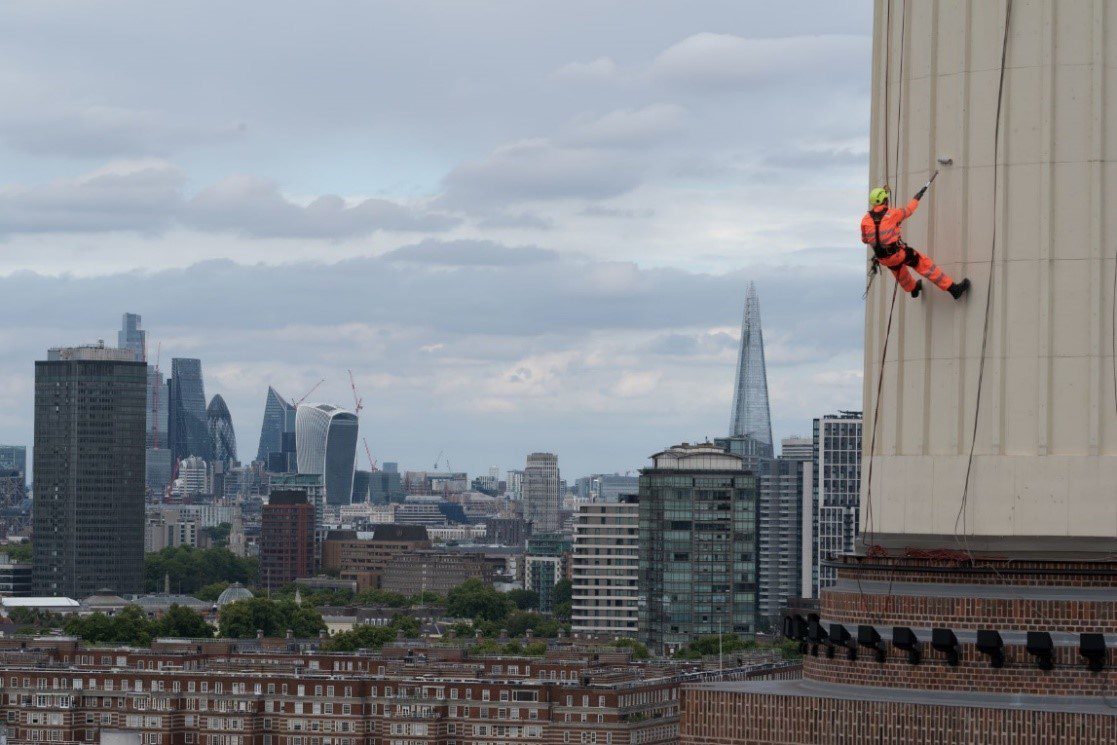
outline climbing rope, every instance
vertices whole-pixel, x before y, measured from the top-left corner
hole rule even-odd
[[[872,544],[872,537],[874,533],[874,519],[872,505],[872,477],[885,365],[891,335],[899,285],[894,283],[879,364],[867,466],[866,499],[867,555],[871,557],[887,555],[883,548]],[[891,139],[889,134],[891,114],[890,98],[892,37],[891,0],[887,0],[886,9],[886,26],[884,120],[884,182],[887,189],[891,177],[889,154]],[[894,183],[899,184],[901,130],[903,105],[903,68],[906,37],[906,0],[901,0],[901,18],[899,60],[899,87],[897,99],[897,119],[895,153],[896,174]],[[858,573],[856,579],[862,612],[879,622],[882,616],[869,612],[868,601]],[[893,565],[889,580],[885,603],[885,613],[890,609],[895,569]],[[875,274],[875,265],[870,269],[864,298],[868,295]]]
[[[867,537],[871,540],[874,530],[872,503],[872,474],[885,364],[898,292],[898,284],[894,284],[879,366],[868,457],[866,495],[866,515]],[[890,170],[889,151],[891,144],[889,134],[891,114],[890,99],[891,37],[891,0],[887,3],[886,16],[885,95],[884,120],[885,137],[884,148],[884,162],[885,168],[884,181],[887,188],[891,175]],[[901,0],[901,18],[899,64],[899,88],[897,100],[897,119],[895,151],[896,176],[894,181],[899,184],[900,154],[900,136],[902,120],[903,92],[903,68],[906,37],[906,0]],[[870,273],[870,286],[873,279]]]
[[[994,284],[994,266],[997,243],[997,206],[999,191],[999,150],[1004,87],[1012,5],[1012,0],[1005,0],[1005,16],[994,127],[993,180],[992,185],[993,197],[991,246],[981,349],[978,373],[973,425],[961,500],[954,527],[956,542],[959,536],[959,525],[961,525],[961,538],[965,551],[973,557],[969,549],[967,535],[968,531],[966,511],[977,437],[982,398],[983,382],[990,325],[991,306]]]

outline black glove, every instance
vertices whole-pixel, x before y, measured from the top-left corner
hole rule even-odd
[[[925,185],[916,193],[914,197],[917,201],[921,199],[925,194],[927,190],[927,186]]]

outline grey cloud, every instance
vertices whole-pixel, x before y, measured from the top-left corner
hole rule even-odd
[[[76,105],[60,108],[42,100],[8,103],[6,115],[0,121],[0,140],[18,150],[37,155],[89,158],[156,156],[165,156],[189,147],[222,143],[242,136],[248,127],[242,123],[223,125],[204,125],[175,121],[162,112],[105,105]]]
[[[722,332],[700,334],[686,333],[673,333],[660,336],[653,340],[647,347],[648,351],[655,354],[675,356],[690,356],[700,354],[717,354],[726,350],[736,348],[738,341],[735,336]]]
[[[866,37],[856,36],[828,35],[773,38],[749,38],[728,34],[700,33],[691,36],[670,47],[657,56],[650,69],[654,79],[680,86],[734,89],[758,84],[775,85],[789,78],[798,78],[801,85],[839,78],[857,81],[863,76],[849,75],[851,71],[862,69],[868,64],[869,49]]]
[[[655,215],[655,210],[650,208],[638,209],[613,208],[599,204],[592,204],[586,206],[579,214],[590,217],[616,218],[633,219],[644,219],[649,218]]]
[[[8,187],[0,190],[0,235],[14,233],[136,231],[145,232],[160,231],[169,227],[181,208],[181,191],[186,178],[179,169],[162,162],[119,164],[76,179],[61,180],[37,187]]]
[[[634,189],[642,179],[644,168],[639,161],[624,154],[591,148],[562,147],[546,140],[525,140],[497,148],[486,160],[462,164],[451,171],[444,180],[444,202],[449,205],[464,206],[501,202],[582,198],[590,199],[613,197]]]
[[[468,266],[481,267],[518,266],[556,261],[560,257],[556,251],[533,246],[507,247],[490,241],[472,240],[460,240],[444,242],[429,239],[416,244],[395,249],[383,255],[384,260],[421,264],[464,267]]]
[[[510,260],[520,250],[493,244],[431,242],[412,248],[413,256],[429,256],[430,268],[417,261],[397,261],[390,257],[353,259],[331,264],[310,263],[276,266],[243,266],[227,261],[205,262],[183,269],[62,280],[29,273],[0,278],[0,312],[46,324],[65,324],[87,315],[89,307],[103,307],[106,298],[127,297],[137,310],[152,314],[151,326],[172,324],[194,329],[222,327],[234,319],[243,328],[275,328],[277,323],[342,325],[369,321],[430,329],[447,334],[532,335],[550,333],[583,333],[593,329],[667,330],[739,323],[745,285],[750,279],[758,282],[765,322],[769,327],[789,329],[803,343],[831,349],[860,343],[862,274],[858,263],[842,274],[830,266],[764,267],[722,275],[699,274],[672,268],[642,269],[630,264],[584,260]],[[486,263],[468,262],[468,249],[480,250]],[[543,249],[528,250],[526,258],[544,258]]]
[[[589,62],[572,62],[556,70],[551,76],[554,80],[567,81],[606,81],[614,79],[619,73],[619,66],[611,57],[599,57]]]
[[[509,213],[505,212],[495,212],[479,220],[477,224],[479,228],[506,229],[519,229],[550,230],[555,227],[554,221],[530,212]]]
[[[624,109],[616,110],[598,118],[575,125],[570,133],[561,138],[562,143],[578,147],[639,148],[661,142],[683,131],[690,114],[684,107],[674,104],[659,103],[636,109]]]
[[[418,232],[440,232],[455,226],[460,220],[448,216],[415,210],[383,199],[366,199],[349,207],[341,197],[334,195],[320,196],[306,206],[295,204],[282,195],[276,183],[244,175],[231,177],[204,190],[190,200],[184,218],[186,225],[204,230],[237,232],[255,237],[343,238],[366,234],[380,230]]]
[[[382,199],[366,199],[349,206],[337,195],[320,196],[304,207],[288,200],[274,183],[250,177],[231,177],[189,199],[184,196],[185,174],[178,168],[163,161],[124,161],[75,179],[64,179],[33,187],[8,187],[0,190],[0,235],[18,233],[60,233],[130,231],[156,234],[178,225],[210,232],[228,231],[251,237],[340,239],[382,231],[413,232],[442,232],[459,224],[461,219],[413,208]]]

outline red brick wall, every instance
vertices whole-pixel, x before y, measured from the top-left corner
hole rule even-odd
[[[774,743],[860,745],[867,743],[894,743],[906,745],[1052,745],[1080,745],[1117,742],[1117,716],[976,708],[961,708],[903,703],[849,701],[822,698],[683,689],[681,745],[746,745],[752,743]]]
[[[972,645],[960,647],[960,664],[956,667],[948,666],[944,656],[924,644],[923,659],[919,665],[909,665],[905,652],[890,647],[885,663],[878,663],[870,650],[860,649],[856,662],[846,659],[844,650],[836,650],[834,658],[806,656],[804,660],[804,678],[842,684],[935,690],[975,691],[1043,695],[1107,696],[1117,694],[1117,652],[1110,650],[1109,668],[1099,673],[1090,673],[1076,648],[1056,648],[1054,657],[1055,670],[1041,671],[1022,646],[1005,646],[1005,666],[995,669],[990,667],[988,657],[978,652]],[[1117,700],[1114,704],[1117,716]]]

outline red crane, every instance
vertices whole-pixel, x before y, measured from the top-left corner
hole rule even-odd
[[[292,408],[296,408],[307,399],[310,395],[316,391],[321,384],[325,382],[325,379],[322,379],[316,383],[307,393],[292,404]]]
[[[355,403],[354,412],[358,417],[363,407],[363,401],[359,396],[355,383],[355,380],[351,368],[348,371],[352,391]]]
[[[367,442],[367,438],[362,438],[362,440],[367,457],[370,464],[370,468],[373,473],[379,470],[377,464],[376,460],[372,457],[371,451]]]

